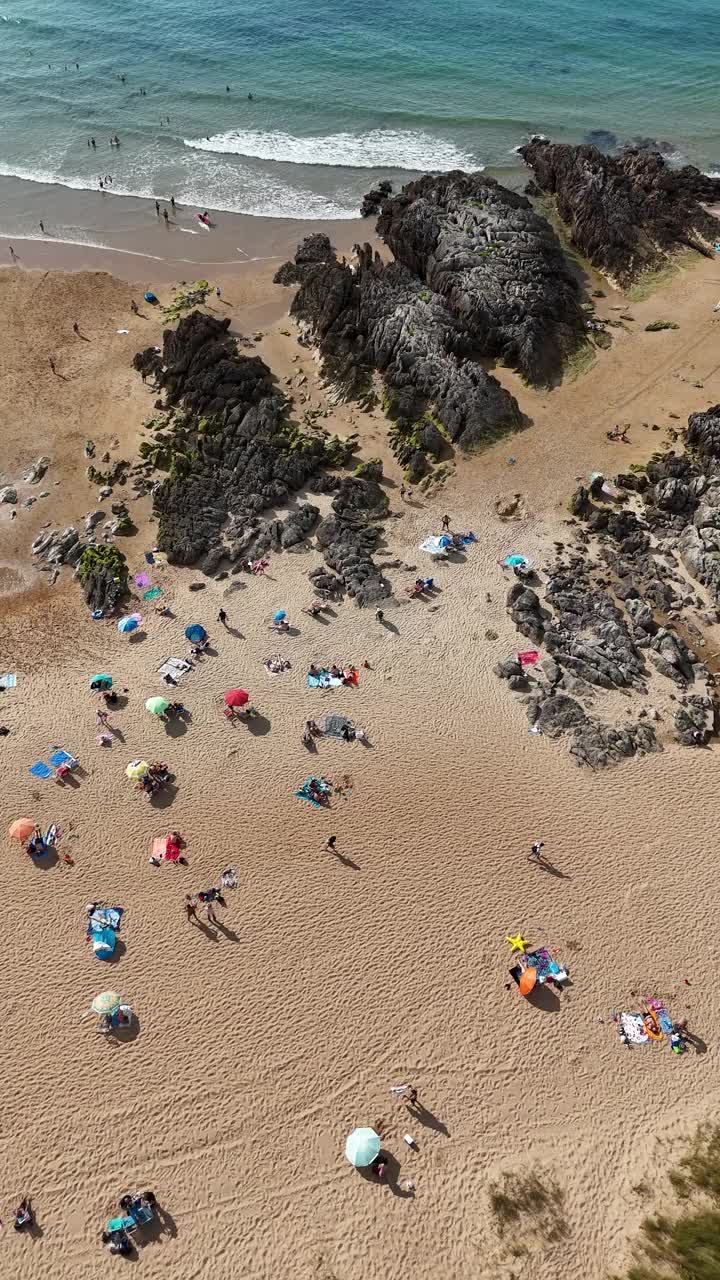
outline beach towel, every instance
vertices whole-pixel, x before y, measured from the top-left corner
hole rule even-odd
[[[158,669],[158,673],[162,678],[167,674],[179,684],[184,675],[193,669],[192,664],[181,658],[170,657],[161,664]]]
[[[540,655],[537,650],[530,650],[517,653],[518,659],[522,665],[532,665],[538,661]]]
[[[221,872],[221,883],[225,888],[232,889],[237,889],[237,874],[234,867],[230,867]]]
[[[120,928],[121,918],[125,908],[119,907],[117,908],[98,908],[88,917],[88,921],[91,931],[108,928],[116,930]]]
[[[664,1034],[669,1036],[673,1034],[673,1022],[667,1010],[663,1006],[659,1006],[655,1009],[660,1027]]]
[[[620,1013],[620,1020],[623,1031],[630,1043],[639,1044],[643,1044],[647,1042],[649,1038],[643,1027],[642,1017],[638,1014]]]
[[[64,750],[59,750],[48,756],[49,763],[56,769],[66,766],[73,767],[78,763],[75,757]]]
[[[180,847],[172,842],[171,837],[161,837],[153,839],[152,846],[152,857],[161,860],[176,862],[180,856]]]
[[[53,770],[50,768],[42,761],[38,761],[33,766],[29,767],[29,771],[35,778],[46,779],[53,776]]]
[[[344,725],[348,725],[352,730],[353,724],[347,717],[335,714],[330,714],[325,717],[324,726],[324,734],[328,736],[333,736],[339,738],[343,737],[342,730]]]
[[[158,598],[162,593],[162,589],[159,587],[153,587],[143,593],[143,600],[152,600]]]
[[[452,539],[446,535],[430,537],[418,546],[420,549],[432,555],[441,555],[445,554],[448,546],[451,545]]]
[[[8,673],[0,676],[0,688],[5,689],[15,688],[17,684],[17,675],[13,673]]]
[[[316,807],[323,807],[321,803],[310,794],[308,790],[310,783],[314,782],[319,790],[326,794],[330,792],[330,786],[319,779],[310,777],[304,782],[299,790],[295,792],[295,797],[306,800]]]

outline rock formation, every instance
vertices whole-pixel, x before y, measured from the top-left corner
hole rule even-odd
[[[543,386],[559,379],[565,360],[586,341],[586,318],[580,306],[579,290],[553,228],[534,211],[528,199],[484,175],[453,172],[437,177],[426,176],[406,186],[401,193],[383,203],[377,229],[396,259],[444,300],[462,329],[469,347],[513,367],[531,384]]]
[[[653,747],[656,735],[648,720],[662,718],[656,710],[641,707],[635,724],[603,725],[586,708],[598,690],[621,690],[647,698],[652,681],[661,699],[669,698],[673,737],[686,746],[703,746],[716,731],[715,679],[699,654],[706,642],[699,623],[716,624],[720,619],[720,405],[690,417],[686,434],[687,452],[656,455],[643,472],[617,475],[618,500],[609,499],[601,476],[572,496],[571,509],[583,521],[576,550],[548,567],[543,591],[522,581],[511,586],[506,605],[518,631],[542,651],[539,665],[525,669],[516,658],[500,663],[495,672],[516,692],[528,694],[531,723],[537,731],[571,735],[571,751],[580,762],[599,766]],[[657,675],[667,682],[664,695],[657,687]],[[711,606],[693,583],[693,578],[707,592]]]
[[[149,351],[139,353],[133,364],[142,372],[151,372],[166,397],[165,416],[153,422],[154,438],[141,446],[141,458],[170,472],[154,493],[154,508],[159,517],[158,544],[175,564],[201,563],[205,573],[215,573],[225,559],[237,566],[270,550],[306,545],[320,510],[307,502],[285,519],[263,520],[261,513],[271,507],[285,505],[296,490],[337,493],[338,515],[341,519],[349,502],[354,519],[343,528],[343,556],[334,555],[332,567],[341,561],[348,573],[342,575],[346,588],[361,604],[380,598],[390,590],[368,555],[379,535],[367,522],[385,516],[388,502],[374,481],[342,479],[325,469],[345,465],[353,451],[352,445],[316,428],[301,427],[288,419],[289,403],[276,389],[270,370],[259,357],[239,354],[235,340],[228,335],[229,320],[220,321],[195,311],[164,333],[162,358]],[[313,236],[306,265],[322,259],[327,238]]]
[[[568,226],[572,242],[597,269],[625,287],[645,271],[663,266],[670,254],[687,245],[707,254],[720,235],[720,221],[705,210],[702,203],[720,201],[720,179],[709,178],[692,166],[673,170],[659,152],[630,147],[617,156],[607,156],[591,145],[572,146],[535,138],[519,150],[541,189],[555,197],[560,216]]]
[[[314,235],[301,243],[293,262],[283,265],[274,279],[301,285],[290,307],[321,352],[324,374],[346,399],[367,395],[371,374],[380,372],[387,392],[386,409],[399,425],[392,440],[413,481],[422,477],[426,458],[437,459],[449,442],[474,449],[524,424],[517,402],[479,363],[480,356],[493,357],[517,369],[530,382],[543,386],[558,380],[564,364],[597,325],[583,312],[578,287],[551,226],[534,212],[528,200],[480,174],[457,173],[427,177],[382,200],[378,229],[396,259],[387,263],[368,246],[356,247],[357,264],[338,263],[326,237]],[[423,418],[430,438],[422,444],[416,429]]]

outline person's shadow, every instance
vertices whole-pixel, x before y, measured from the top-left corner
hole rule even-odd
[[[238,639],[244,639],[245,637],[243,633],[237,628],[226,624],[225,627],[225,631],[231,636]]]
[[[399,636],[399,630],[397,626],[387,618],[383,618],[380,625],[388,631],[393,633]]]
[[[335,856],[338,862],[347,868],[357,871],[361,871],[361,867],[348,856],[336,851],[335,852]]]
[[[541,855],[539,859],[531,858],[529,860],[537,865],[539,869],[556,878],[567,880],[571,880],[572,876],[569,875],[553,865],[551,862]]]
[[[707,1045],[705,1041],[696,1034],[685,1030],[683,1034],[686,1040],[693,1045],[697,1054],[703,1054],[707,1052]]]
[[[447,1137],[451,1136],[447,1126],[426,1107],[418,1101],[407,1107],[408,1113],[413,1119],[417,1119],[420,1124],[437,1132]]]

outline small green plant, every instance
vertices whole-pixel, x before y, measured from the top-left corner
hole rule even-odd
[[[126,587],[128,579],[128,570],[126,558],[115,545],[105,545],[101,546],[89,546],[83,552],[78,563],[78,575],[82,583],[91,573],[108,572],[120,586]]]
[[[204,305],[211,287],[207,280],[199,280],[190,285],[178,291],[173,302],[161,308],[161,314],[164,320],[170,321],[178,319],[187,312],[200,305]]]

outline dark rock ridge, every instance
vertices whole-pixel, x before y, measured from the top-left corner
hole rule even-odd
[[[586,341],[586,317],[581,308],[578,284],[570,270],[555,232],[524,196],[505,188],[490,177],[456,171],[437,177],[427,176],[407,185],[399,194],[385,201],[376,228],[399,262],[443,298],[475,349],[516,369],[530,384],[544,386],[558,380],[565,361]]]
[[[320,512],[308,502],[282,520],[263,520],[260,513],[271,507],[286,505],[301,487],[315,493],[336,493],[334,508],[342,525],[342,553],[333,554],[333,567],[345,565],[344,586],[361,604],[381,598],[390,590],[368,554],[380,534],[367,523],[387,514],[387,499],[375,481],[339,477],[325,470],[348,462],[354,447],[321,431],[298,426],[288,420],[289,403],[276,389],[270,370],[260,358],[239,354],[235,340],[228,334],[229,320],[220,321],[197,311],[182,319],[175,330],[165,330],[161,358],[150,349],[135,356],[134,367],[152,375],[166,396],[167,419],[160,420],[153,439],[140,446],[143,459],[170,472],[154,493],[154,507],[159,519],[158,544],[175,564],[193,564],[200,561],[204,572],[215,573],[226,558],[236,565],[272,550],[304,546]]]
[[[472,343],[440,297],[423,287],[420,281],[401,265],[383,262],[367,245],[358,251],[358,264],[355,270],[335,257],[312,263],[303,262],[304,243],[296,256],[294,269],[301,282],[290,312],[306,323],[323,356],[323,374],[349,397],[367,393],[370,372],[379,370],[409,422],[419,419],[430,403],[453,441],[469,449],[521,425],[522,419],[516,400],[471,357]]]
[[[374,188],[365,194],[362,201],[359,215],[363,218],[378,214],[383,203],[392,193],[392,183],[387,180],[383,180]]]
[[[577,550],[549,567],[543,593],[522,581],[511,586],[506,605],[518,631],[543,651],[540,665],[524,669],[515,658],[499,664],[495,672],[516,691],[530,694],[530,719],[539,731],[572,734],[571,752],[583,763],[611,763],[621,755],[650,749],[651,719],[662,718],[653,708],[640,710],[636,725],[616,729],[600,725],[582,706],[596,690],[617,689],[647,696],[649,677],[655,672],[668,681],[667,694],[676,706],[669,708],[675,740],[687,746],[703,746],[717,731],[716,679],[698,653],[707,645],[699,622],[720,622],[720,407],[690,416],[685,437],[687,452],[655,455],[642,474],[629,473],[616,476],[619,499],[608,498],[601,476],[572,496],[571,510],[582,522]],[[546,703],[559,693],[572,697],[580,711],[553,700],[547,712]],[[710,608],[691,580],[701,583],[711,601]]]
[[[701,202],[720,201],[720,180],[707,177],[693,166],[673,170],[659,152],[630,147],[617,156],[609,156],[590,145],[572,146],[535,138],[519,150],[540,188],[556,198],[559,215],[568,226],[573,244],[602,272],[625,287],[645,271],[662,266],[673,252],[686,245],[708,255],[720,232],[720,221],[705,210]]]

